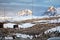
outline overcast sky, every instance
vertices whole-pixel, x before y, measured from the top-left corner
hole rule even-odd
[[[49,6],[55,6],[56,8],[60,7],[60,0],[0,0],[0,16],[4,16],[4,9],[5,11],[5,15],[8,16],[18,16],[16,15],[18,11],[25,9],[29,9],[33,11],[33,16],[34,15],[40,16],[39,15],[41,16],[44,12]],[[33,7],[33,10],[32,9]]]

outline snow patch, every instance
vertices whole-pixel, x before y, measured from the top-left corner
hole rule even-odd
[[[28,38],[32,39],[34,37],[29,35],[23,34],[15,33],[17,34],[13,34],[17,36],[17,37]]]
[[[46,23],[60,23],[60,19],[56,19],[54,20],[45,20],[33,21],[35,22]]]
[[[26,23],[18,26],[21,28],[26,28],[34,26],[36,24]]]
[[[19,28],[26,28],[34,26],[36,24],[26,23],[21,24],[23,25],[18,25]],[[5,25],[4,23],[4,28],[14,28],[12,27],[17,24],[12,23],[6,23]]]
[[[12,37],[5,37],[5,39],[9,39],[12,40],[14,38]]]
[[[47,33],[55,31],[59,31],[60,33],[60,26],[57,26],[57,27],[50,29],[44,32]]]
[[[3,25],[5,29],[6,28],[13,28],[13,25],[16,25],[12,23],[8,23]]]

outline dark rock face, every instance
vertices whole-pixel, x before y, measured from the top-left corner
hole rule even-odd
[[[0,23],[0,28],[3,28],[3,24],[5,23]]]
[[[14,25],[14,28],[18,28],[18,25]]]

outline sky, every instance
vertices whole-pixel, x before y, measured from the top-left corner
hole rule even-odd
[[[53,6],[57,8],[59,8],[60,6],[60,0],[0,0],[0,16],[18,16],[17,13],[21,10],[28,9],[33,11],[33,15],[38,16],[43,16],[43,14],[47,9],[48,7]]]

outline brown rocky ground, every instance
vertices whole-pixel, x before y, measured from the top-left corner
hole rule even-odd
[[[29,28],[23,28],[17,29],[19,28],[15,29],[13,29],[7,28],[9,29],[1,28],[0,29],[0,33],[5,35],[7,35],[11,33],[21,33],[31,35],[33,35],[35,37],[31,40],[45,40],[50,37],[50,34],[44,34],[45,31],[49,29],[53,28],[57,26],[60,26],[60,23],[47,23],[45,24],[37,24]],[[38,19],[33,19],[29,20],[21,21],[21,23],[26,23],[35,21],[44,20],[50,20],[59,19],[60,17],[50,17],[52,18],[48,18]],[[35,35],[42,35],[36,38]],[[2,30],[2,33],[1,32]]]
[[[45,40],[49,38],[50,36],[51,38],[52,33],[50,34],[44,34],[45,31],[49,29],[53,28],[57,26],[60,26],[60,23],[53,23],[51,24],[37,24],[32,27],[28,28],[15,29],[2,29],[1,27],[0,31],[2,31],[2,34],[7,35],[9,35],[11,33],[21,33],[29,35],[32,35],[35,37],[31,40]],[[37,37],[36,37],[34,36],[36,35],[41,35]]]

